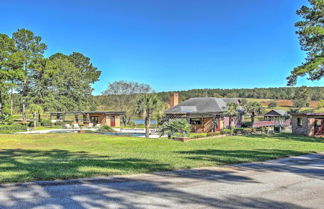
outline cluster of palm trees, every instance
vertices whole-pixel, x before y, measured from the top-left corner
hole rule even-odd
[[[232,121],[232,117],[237,116],[241,116],[244,114],[246,114],[250,116],[251,120],[251,124],[253,124],[256,116],[261,114],[264,112],[264,108],[260,103],[256,102],[244,102],[240,104],[234,103],[230,103],[226,106],[228,106],[228,111],[227,109],[226,113],[229,117],[229,120]],[[230,122],[229,127],[231,130],[231,124]]]

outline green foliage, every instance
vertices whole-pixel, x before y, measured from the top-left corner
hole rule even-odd
[[[0,125],[0,133],[13,133],[23,131],[27,131],[27,126],[18,124],[15,124],[11,125]]]
[[[160,100],[157,96],[156,94],[144,94],[137,96],[137,98],[135,100],[135,113],[140,116],[143,116],[145,121],[145,137],[147,138],[149,137],[149,133],[150,121],[151,120],[154,113],[159,111],[159,110],[161,106],[162,105]]]
[[[272,101],[268,104],[268,108],[273,108],[277,106],[277,103],[275,101]]]
[[[193,140],[185,144],[171,140],[151,140],[135,137],[113,136],[94,134],[72,134],[45,134],[41,136],[37,135],[0,135],[0,144],[6,146],[0,150],[1,162],[0,176],[0,183],[19,182],[28,182],[38,180],[71,179],[88,177],[143,173],[158,171],[183,169],[258,161],[324,151],[323,139],[285,134],[257,136],[227,136],[204,140]]]
[[[321,100],[318,104],[317,108],[320,109],[320,108],[324,108],[324,100]]]
[[[216,132],[210,132],[206,134],[207,137],[216,136],[220,135],[220,133]]]
[[[228,103],[227,106],[228,110],[227,108],[226,115],[230,116],[229,117],[229,126],[230,130],[232,128],[231,125],[232,117],[238,115],[238,111],[239,105],[235,103]]]
[[[310,6],[311,7],[303,6],[296,13],[304,19],[304,20],[296,22],[295,26],[298,28],[297,32],[302,50],[306,51],[307,53],[306,61],[301,65],[297,67],[292,71],[290,76],[287,77],[288,85],[295,85],[297,81],[297,77],[307,75],[310,80],[319,80],[323,77],[324,73],[323,65],[324,61],[324,27],[323,23],[324,5],[324,0],[309,0]]]
[[[175,136],[179,135],[182,137],[189,136],[191,130],[191,126],[186,119],[172,119],[168,121],[163,123],[159,128],[159,132],[161,136],[166,135],[170,138]]]
[[[228,135],[232,135],[233,134],[233,130],[231,129],[223,129],[219,132],[222,134]]]
[[[299,108],[308,106],[309,104],[309,88],[305,86],[303,86],[299,88],[299,90],[298,95],[297,93],[294,99],[294,105]]]
[[[251,119],[251,124],[255,123],[254,122],[255,115],[256,116],[262,114],[264,111],[264,109],[260,103],[256,102],[248,102],[245,106],[244,108],[246,113],[248,113],[250,115]]]
[[[3,113],[0,117],[0,124],[9,125],[13,124],[14,120],[13,121],[13,116],[7,113]]]
[[[268,133],[269,128],[267,127],[259,127],[254,130],[257,132],[264,133]]]
[[[115,130],[109,126],[107,125],[105,125],[101,127],[98,129],[98,132],[115,132]]]
[[[135,116],[134,115],[134,109],[133,105],[134,95],[141,94],[151,93],[155,91],[147,84],[140,83],[136,82],[124,81],[114,81],[116,82],[109,83],[107,89],[102,92],[102,96],[103,95],[107,96],[106,104],[109,104],[109,106],[113,107],[114,110],[120,111],[124,111],[126,116],[122,118],[122,121],[125,126],[126,125],[131,121],[131,117]]]
[[[48,126],[51,126],[52,125],[50,120],[46,119],[42,119],[44,120],[41,120],[41,126],[46,126],[44,127]]]
[[[233,134],[244,134],[244,128],[234,128],[233,130]]]

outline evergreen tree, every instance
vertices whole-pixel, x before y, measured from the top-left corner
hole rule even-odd
[[[310,6],[311,7],[303,6],[296,12],[304,19],[302,21],[298,21],[295,25],[298,29],[296,33],[298,34],[301,46],[303,50],[307,52],[307,57],[305,62],[301,65],[297,67],[292,71],[290,76],[287,77],[288,81],[288,85],[296,85],[297,77],[306,75],[307,74],[310,80],[318,80],[322,78],[324,74],[324,10],[324,0],[309,0]]]

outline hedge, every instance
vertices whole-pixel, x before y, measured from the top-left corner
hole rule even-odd
[[[22,131],[27,131],[27,126],[25,125],[18,124],[14,124],[12,125],[0,125],[0,133],[12,133]]]

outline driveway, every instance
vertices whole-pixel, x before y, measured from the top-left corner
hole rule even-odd
[[[235,166],[215,167],[136,175],[62,181],[50,182],[41,182],[22,184],[12,184],[0,185],[0,208],[130,208],[224,208],[228,209],[247,208],[324,208],[324,153],[307,155],[257,163],[240,164]]]

